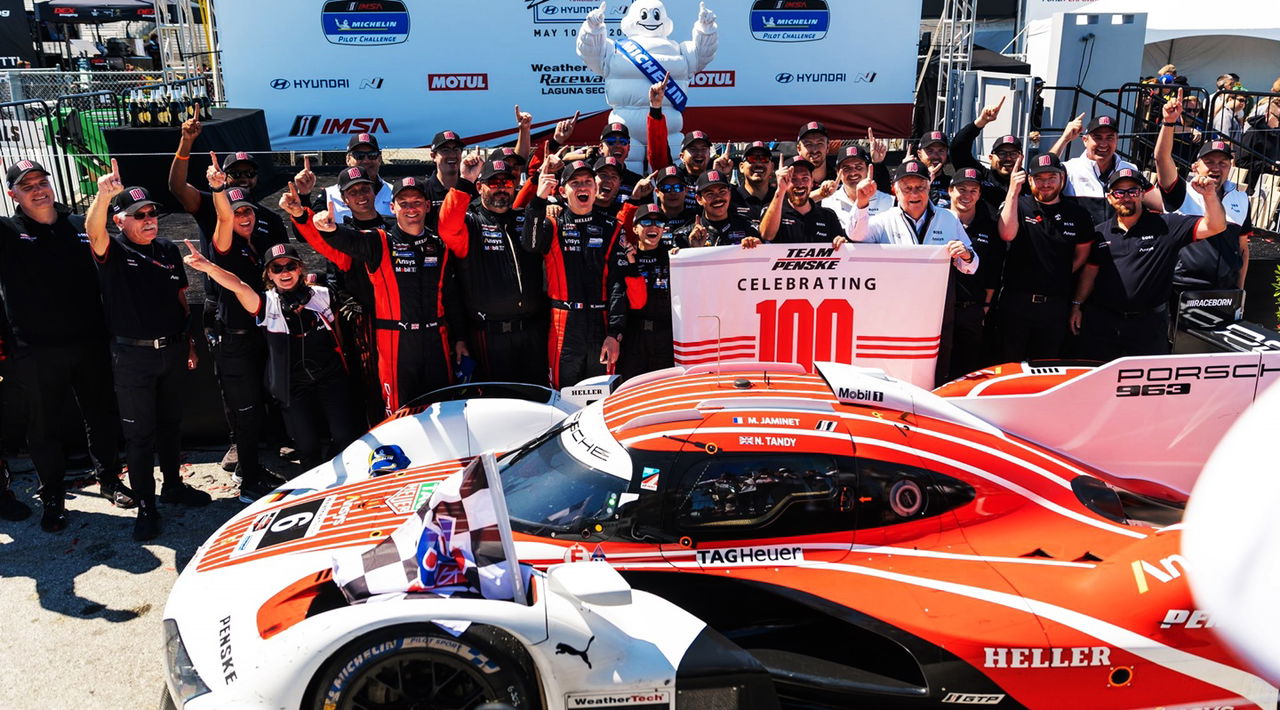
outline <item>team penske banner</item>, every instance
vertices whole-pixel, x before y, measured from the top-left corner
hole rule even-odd
[[[764,245],[753,250],[725,247],[682,250],[671,258],[671,288],[676,365],[689,365],[738,360],[796,362],[812,372],[814,361],[828,361],[880,368],[901,379],[931,390],[934,385],[934,368],[938,356],[950,263],[944,246],[856,245],[835,248],[818,245]]]
[[[456,130],[472,143],[497,144],[515,139],[515,103],[534,116],[535,131],[580,111],[584,114],[572,142],[594,142],[606,120],[605,82],[576,52],[577,35],[587,13],[599,7],[601,0],[470,0],[466,2],[429,2],[425,0],[221,0],[217,16],[226,92],[230,105],[264,108],[274,149],[344,149],[351,134],[375,133],[383,147],[425,147],[439,130]],[[679,81],[688,99],[684,129],[704,129],[716,140],[795,139],[797,127],[811,120],[823,121],[835,136],[863,136],[868,125],[887,137],[909,132],[921,0],[873,3],[826,0],[705,0],[716,17],[716,48],[705,69]],[[688,43],[699,14],[699,0],[666,0],[674,42]],[[632,0],[607,0],[604,20],[609,40],[625,41],[620,22]]]

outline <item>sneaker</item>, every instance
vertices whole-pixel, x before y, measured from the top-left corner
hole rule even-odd
[[[185,483],[167,484],[162,487],[160,502],[167,504],[176,504],[194,507],[205,506],[213,500],[210,495]]]
[[[160,518],[154,502],[144,503],[139,504],[133,534],[133,539],[140,542],[155,539],[160,534]]]
[[[294,447],[288,446],[281,446],[279,450],[279,458],[296,463],[299,461],[298,451]]]
[[[279,474],[266,468],[260,468],[256,476],[249,476],[250,480],[255,479],[261,480],[273,487],[278,487],[284,485],[289,480]],[[238,485],[243,483],[245,477],[242,475],[241,468],[237,467],[231,478],[234,483]]]
[[[233,443],[226,452],[221,460],[220,465],[223,470],[227,472],[234,472],[238,465],[238,454],[236,445]]]
[[[239,486],[240,491],[239,496],[240,501],[246,503],[251,503],[264,496],[269,494],[275,490],[277,486],[267,481],[260,479],[248,479],[242,481]]]
[[[112,477],[98,478],[101,496],[118,508],[125,509],[136,507],[137,503],[133,496],[133,492],[116,478]]]
[[[0,491],[0,519],[11,521],[19,521],[27,519],[32,513],[31,508],[21,501],[17,499],[16,495],[10,490]]]
[[[61,531],[67,528],[69,523],[65,508],[65,502],[61,499],[44,501],[44,509],[41,521],[41,527],[45,532],[52,533]]]

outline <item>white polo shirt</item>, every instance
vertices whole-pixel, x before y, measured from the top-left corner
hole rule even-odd
[[[325,188],[326,199],[333,202],[335,214],[333,216],[335,224],[341,224],[343,219],[351,214],[350,209],[342,198],[337,184]],[[392,198],[392,184],[380,178],[381,187],[375,196],[374,208],[377,213],[384,216],[392,216],[391,208]]]
[[[1062,194],[1070,196],[1095,198],[1104,199],[1106,190],[1105,181],[1100,177],[1096,162],[1082,155],[1062,162],[1067,174],[1066,184]],[[1112,172],[1127,168],[1140,172],[1136,166],[1116,156]]]
[[[899,207],[895,206],[870,218],[864,243],[916,245],[944,245],[953,240],[961,241],[973,256],[969,263],[958,257],[952,258],[953,266],[962,273],[971,274],[978,270],[979,258],[960,220],[949,210],[930,204],[919,220],[913,220]]]
[[[822,200],[821,204],[835,212],[838,217],[846,235],[855,235],[855,226],[859,220],[856,197],[850,197],[842,186],[834,194]],[[893,207],[895,198],[891,195],[883,192],[877,191],[869,201],[865,214],[872,217]]]

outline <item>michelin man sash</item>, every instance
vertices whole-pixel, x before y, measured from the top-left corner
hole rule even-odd
[[[828,245],[765,245],[752,250],[730,247],[686,249],[671,257],[671,287],[675,364],[690,365],[739,360],[796,362],[812,372],[814,361],[829,361],[884,369],[887,373],[927,389],[934,387],[934,369],[939,352],[950,262],[944,246],[851,244],[835,249]]]
[[[634,64],[638,70],[648,78],[650,82],[655,84],[661,82],[668,72],[664,66],[639,44],[632,39],[627,38],[616,41],[617,49]],[[668,82],[664,92],[666,97],[677,111],[684,112],[687,102],[687,96],[684,91],[673,79]]]

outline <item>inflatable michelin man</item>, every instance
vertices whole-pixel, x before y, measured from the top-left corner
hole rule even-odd
[[[667,88],[664,114],[669,134],[668,139],[672,156],[678,155],[682,134],[682,113],[685,97],[683,88],[694,74],[704,69],[714,58],[718,42],[716,16],[701,3],[698,18],[693,27],[691,41],[678,43],[668,38],[674,27],[662,0],[634,0],[620,23],[625,38],[615,42],[608,38],[604,18],[605,3],[588,14],[577,37],[577,52],[587,66],[605,79],[606,102],[614,108],[608,121],[625,123],[630,129],[632,142],[628,162],[632,170],[640,170],[644,159],[649,86],[662,80],[664,74],[669,71],[671,80]]]

